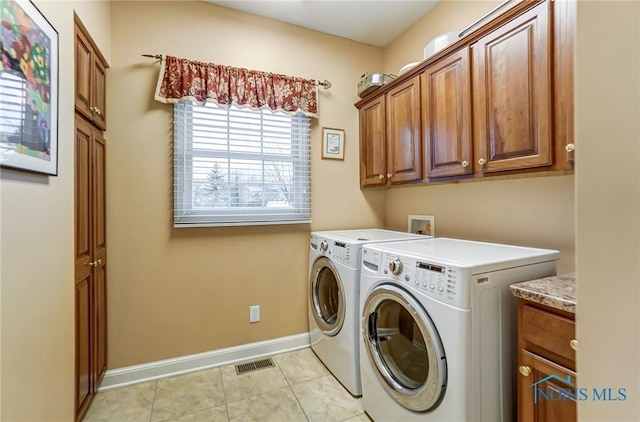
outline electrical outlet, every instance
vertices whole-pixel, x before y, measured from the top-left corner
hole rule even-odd
[[[249,322],[251,323],[260,321],[260,308],[259,304],[254,306],[250,306],[249,311]]]

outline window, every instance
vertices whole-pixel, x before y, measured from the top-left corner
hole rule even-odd
[[[26,107],[26,84],[24,76],[17,76],[7,71],[0,71],[0,139],[3,143],[22,144],[24,140],[24,134],[27,133],[27,122],[31,119],[27,119],[26,113],[32,110]]]
[[[174,227],[274,224],[307,223],[311,222],[310,199],[310,119],[302,114],[291,115],[264,110],[239,109],[235,107],[223,108],[215,104],[197,105],[188,101],[174,105]]]

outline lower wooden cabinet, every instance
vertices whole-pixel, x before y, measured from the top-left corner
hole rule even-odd
[[[557,421],[568,422],[576,420],[576,395],[577,375],[575,371],[575,351],[577,344],[575,337],[575,318],[573,314],[521,299],[518,301],[518,357],[517,380],[517,402],[518,422],[541,421]]]

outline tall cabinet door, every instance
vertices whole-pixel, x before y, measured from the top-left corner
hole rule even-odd
[[[422,168],[422,150],[420,104],[420,78],[417,76],[412,79],[387,92],[387,158],[388,184],[394,184],[411,182],[423,180]]]
[[[75,297],[76,343],[75,347],[76,363],[76,416],[80,415],[86,411],[93,393],[92,354],[94,349],[92,342],[92,288],[93,284],[92,227],[91,211],[92,207],[92,194],[91,190],[92,168],[93,128],[81,118],[76,116],[75,152]]]
[[[387,182],[387,164],[386,146],[385,97],[382,96],[372,101],[360,110],[359,114],[360,124],[360,178],[362,187],[381,186],[385,186]]]
[[[76,386],[76,421],[80,421],[86,412],[107,368],[107,255],[106,222],[106,144],[102,131],[106,128],[106,62],[80,20],[75,15],[75,211],[75,264]]]
[[[552,142],[551,125],[553,108],[551,104],[551,27],[549,23],[551,2],[544,2],[482,38],[473,46],[474,56],[473,98],[475,134],[474,140],[477,147],[476,161],[480,172],[488,172],[546,166],[552,164]]]
[[[106,143],[100,131],[77,113],[75,123],[76,128],[75,141],[76,173],[75,178],[75,256],[76,360],[76,416],[79,420],[85,412],[106,370],[107,365],[106,316],[106,269],[107,259],[106,226],[106,173],[105,169],[106,155]]]
[[[106,370],[106,359],[107,355],[106,344],[107,333],[106,328],[106,277],[107,269],[106,214],[106,143],[100,131],[94,131],[92,146],[92,184],[91,188],[92,196],[92,208],[91,212],[92,220],[92,245],[94,264],[93,268],[94,278],[92,299],[93,319],[93,370],[96,386],[99,384]]]
[[[428,67],[421,76],[422,106],[422,120],[425,142],[425,162],[427,177],[431,179],[441,177],[466,175],[472,173],[471,101],[469,48],[465,48]]]

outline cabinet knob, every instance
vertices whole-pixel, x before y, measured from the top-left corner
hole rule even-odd
[[[96,111],[96,107],[92,106],[89,107],[90,111],[91,111],[95,113]]]
[[[88,266],[96,267],[100,265],[101,265],[103,261],[100,259],[97,260],[92,262],[89,262],[85,264]]]
[[[102,114],[102,113],[100,109],[96,107],[95,108],[96,115],[97,113],[100,117]]]
[[[526,377],[530,375],[531,371],[530,367],[528,366],[520,366],[519,368],[519,372],[524,376]]]
[[[570,347],[575,351],[577,351],[578,345],[578,341],[575,339],[574,339],[569,342]]]
[[[486,164],[486,160],[484,158],[480,158],[478,161],[479,166],[480,165],[482,165]]]
[[[571,143],[569,145],[568,143],[565,147],[566,152],[573,152],[575,149],[575,144]]]
[[[380,180],[382,180],[386,177],[382,174],[381,174],[378,176]]]
[[[463,160],[461,164],[463,168],[464,166],[465,168],[469,166],[469,162],[465,160],[464,162]]]
[[[392,176],[391,172],[390,174],[389,172],[387,175],[387,178],[391,178]]]

